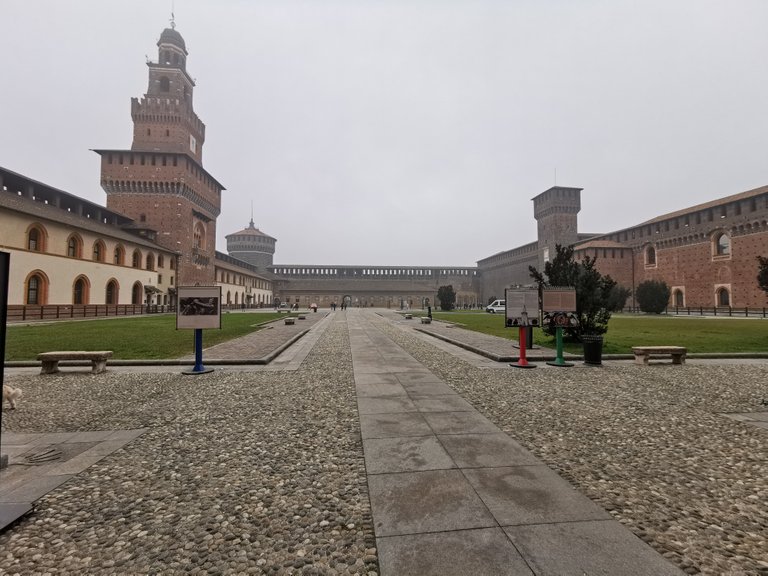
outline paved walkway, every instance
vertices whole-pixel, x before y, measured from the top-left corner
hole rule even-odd
[[[683,574],[637,537],[500,430],[415,359],[373,326],[360,311],[352,310],[347,314],[371,504],[382,576],[423,575],[480,575],[587,574],[663,576]]]

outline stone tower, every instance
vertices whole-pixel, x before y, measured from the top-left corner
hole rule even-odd
[[[138,228],[156,232],[155,242],[178,253],[177,283],[183,285],[213,285],[215,278],[214,262],[215,254],[216,219],[220,213],[222,185],[202,167],[202,150],[205,138],[205,126],[194,112],[193,105],[194,82],[186,68],[187,51],[184,40],[173,24],[163,31],[158,42],[158,62],[148,61],[149,81],[146,94],[142,99],[132,98],[131,111],[134,127],[131,150],[95,150],[101,157],[101,184],[107,195],[107,208],[131,217]]]
[[[243,230],[230,234],[226,236],[228,254],[233,257],[259,267],[260,271],[266,271],[267,267],[272,265],[275,249],[276,239],[264,233],[254,226],[252,217],[249,226]]]
[[[538,233],[538,269],[543,270],[545,262],[554,258],[556,244],[567,246],[574,244],[578,239],[577,215],[580,210],[580,196],[581,188],[561,187],[555,186],[538,195],[532,199],[534,203],[534,216],[537,221]]]

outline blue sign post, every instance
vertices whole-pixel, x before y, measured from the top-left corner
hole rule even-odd
[[[206,368],[203,364],[203,328],[221,328],[221,288],[200,286],[183,287],[179,286],[178,292],[177,329],[192,328],[195,332],[194,336],[195,362],[193,369],[184,371],[183,374],[194,375],[212,372],[213,368]]]

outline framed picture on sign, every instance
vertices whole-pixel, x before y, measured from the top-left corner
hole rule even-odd
[[[538,305],[538,291],[529,289],[505,289],[506,305],[506,327],[516,327],[539,326]]]
[[[189,286],[185,287],[179,286],[178,291],[177,324],[177,329],[190,329],[221,328],[221,287],[199,286]]]

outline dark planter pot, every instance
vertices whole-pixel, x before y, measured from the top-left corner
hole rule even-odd
[[[585,365],[598,366],[602,365],[602,359],[603,335],[582,335],[581,338],[583,344],[584,358]]]

